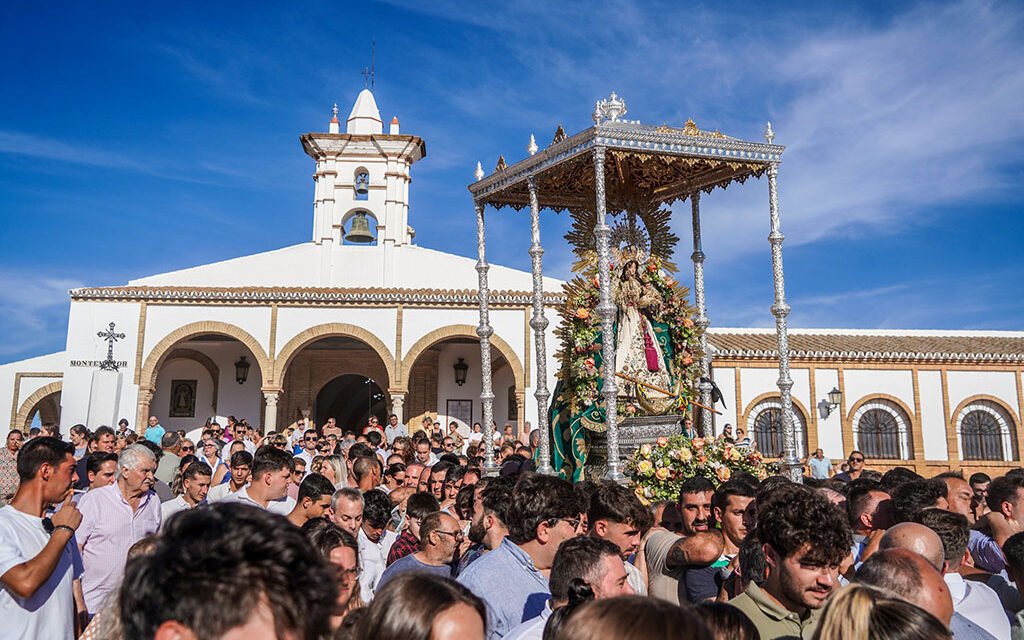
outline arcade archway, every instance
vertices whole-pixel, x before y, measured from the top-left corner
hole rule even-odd
[[[333,379],[323,386],[317,394],[313,407],[316,425],[324,425],[332,416],[343,429],[361,426],[367,424],[369,416],[376,416],[381,424],[385,423],[389,405],[386,392],[374,379],[357,374],[344,374]]]

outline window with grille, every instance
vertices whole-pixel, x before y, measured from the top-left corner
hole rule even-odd
[[[975,402],[962,409],[957,429],[960,435],[961,452],[963,460],[984,460],[1003,461],[1012,459],[1015,455],[1016,446],[1015,431],[1012,418],[1008,418],[1003,410],[992,403],[984,402]]]
[[[901,448],[902,429],[899,421],[894,413],[881,408],[872,408],[862,414],[854,427],[857,444],[857,448],[863,452],[866,457],[878,459],[902,459]]]
[[[763,407],[756,412],[751,429],[751,435],[758,450],[768,457],[782,457],[784,449],[781,406],[778,400],[763,402]],[[797,456],[802,457],[806,451],[806,431],[803,418],[798,408],[793,406],[794,428],[797,433]]]

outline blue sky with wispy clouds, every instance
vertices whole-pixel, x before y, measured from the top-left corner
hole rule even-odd
[[[520,160],[531,132],[544,146],[560,122],[571,133],[589,125],[594,101],[614,90],[627,99],[630,118],[679,126],[690,116],[703,128],[758,140],[769,118],[786,150],[779,176],[791,325],[803,327],[1022,329],[1024,263],[1018,243],[1024,235],[1024,6],[1013,2],[937,2],[801,3],[564,2],[462,3],[436,1],[381,3],[183,3],[156,8],[146,3],[7,3],[0,15],[0,299],[0,363],[64,348],[69,287],[122,284],[130,279],[307,241],[312,231],[312,164],[297,142],[299,133],[325,129],[333,101],[346,113],[362,84],[372,38],[377,41],[376,98],[386,121],[398,114],[404,131],[425,137],[429,156],[414,168],[411,220],[420,245],[470,256],[475,250],[472,205],[466,189],[477,159],[490,169],[500,154]],[[715,326],[766,326],[772,322],[766,185],[764,179],[703,198],[709,311]],[[492,261],[528,270],[528,224],[523,214],[491,214]],[[546,267],[564,278],[572,259],[558,240],[568,218],[548,212],[545,216]],[[685,203],[676,230],[688,239]]]

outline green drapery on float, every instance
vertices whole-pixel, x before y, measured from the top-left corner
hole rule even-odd
[[[591,432],[602,432],[606,429],[605,422],[606,418],[603,399],[600,393],[603,387],[603,377],[597,375],[597,400],[584,406],[573,407],[575,403],[566,397],[565,386],[560,379],[556,385],[549,410],[549,422],[551,430],[552,465],[561,477],[577,482],[587,479],[584,471],[591,445]],[[672,362],[675,356],[672,342],[671,329],[666,322],[650,321],[664,357],[663,365],[673,382],[673,388],[680,391],[673,406],[675,410],[687,408],[689,386],[679,385],[673,374]],[[594,367],[601,372],[602,351],[598,350],[593,352]],[[593,344],[602,345],[603,337],[599,331]],[[638,387],[636,392],[643,394],[643,387]]]

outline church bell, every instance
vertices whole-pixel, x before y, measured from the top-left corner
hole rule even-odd
[[[359,173],[356,178],[356,192],[357,196],[366,196],[368,193],[368,175],[365,173]]]
[[[365,212],[358,212],[352,219],[349,232],[345,235],[344,239],[349,242],[356,243],[367,243],[372,242],[376,239],[370,231],[369,222],[366,216]]]

